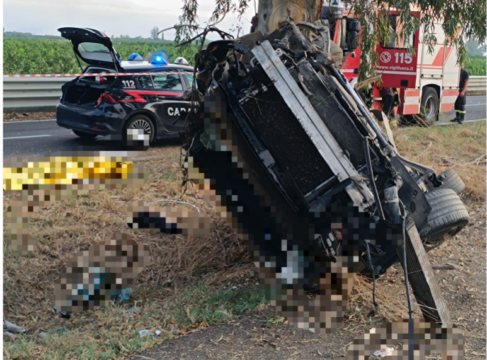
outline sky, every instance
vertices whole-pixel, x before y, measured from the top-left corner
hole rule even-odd
[[[109,35],[124,35],[149,37],[151,29],[156,26],[161,30],[172,26],[178,23],[178,18],[181,14],[182,0],[176,0],[77,0],[3,0],[3,24],[5,31],[29,32],[38,35],[59,35],[58,28],[63,27],[88,27],[103,31]],[[230,13],[218,27],[226,32],[237,25],[242,26],[244,34],[250,31],[250,21],[254,13],[254,5],[250,2],[250,6],[239,23],[236,15]],[[199,22],[202,26],[209,19],[214,8],[214,0],[199,0]],[[174,30],[165,32],[165,39],[174,39]],[[216,39],[219,35],[214,35],[208,38]]]

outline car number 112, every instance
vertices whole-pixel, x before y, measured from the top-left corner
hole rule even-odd
[[[134,88],[135,86],[134,80],[122,80],[122,83],[123,87],[127,87]]]

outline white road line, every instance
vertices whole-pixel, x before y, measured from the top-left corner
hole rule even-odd
[[[31,136],[25,136],[11,137],[3,138],[3,140],[21,139],[30,138],[48,137],[51,137],[51,135],[35,135]]]

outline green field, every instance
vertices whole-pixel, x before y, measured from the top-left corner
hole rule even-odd
[[[65,40],[36,39],[20,38],[5,38],[3,49],[3,64],[4,74],[22,74],[77,73],[81,72],[76,60],[71,43]],[[169,62],[180,56],[184,57],[192,64],[197,49],[196,45],[189,46],[182,48],[176,48],[174,42],[161,40],[157,41],[146,40],[136,41],[121,41],[118,39],[114,39],[114,46],[118,52],[122,55],[122,60],[127,60],[130,53],[138,53],[144,57],[150,52],[153,55],[157,53],[165,53]],[[82,63],[83,66],[87,65]]]
[[[465,68],[470,75],[475,76],[485,76],[486,74],[486,68],[487,64],[486,61],[486,57],[474,56],[476,57],[469,57],[466,65]]]
[[[81,71],[76,61],[71,44],[65,40],[59,40],[54,37],[50,38],[16,38],[8,37],[4,39],[4,55],[3,62],[4,74],[77,73]],[[117,38],[113,40],[115,49],[122,55],[122,59],[126,60],[131,53],[138,53],[144,57],[150,52],[153,56],[156,53],[163,53],[167,55],[169,62],[173,61],[176,57],[183,56],[192,64],[197,49],[196,45],[182,48],[176,48],[174,41],[152,40],[122,39]],[[465,68],[471,76],[486,75],[486,58],[482,56],[474,56],[469,58]]]

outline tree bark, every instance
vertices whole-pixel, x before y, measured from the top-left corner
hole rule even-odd
[[[286,20],[289,16],[295,23],[302,21],[313,22],[318,18],[322,8],[323,0],[260,0],[258,8],[258,17],[257,30],[264,34],[272,31],[278,28],[279,23]]]

